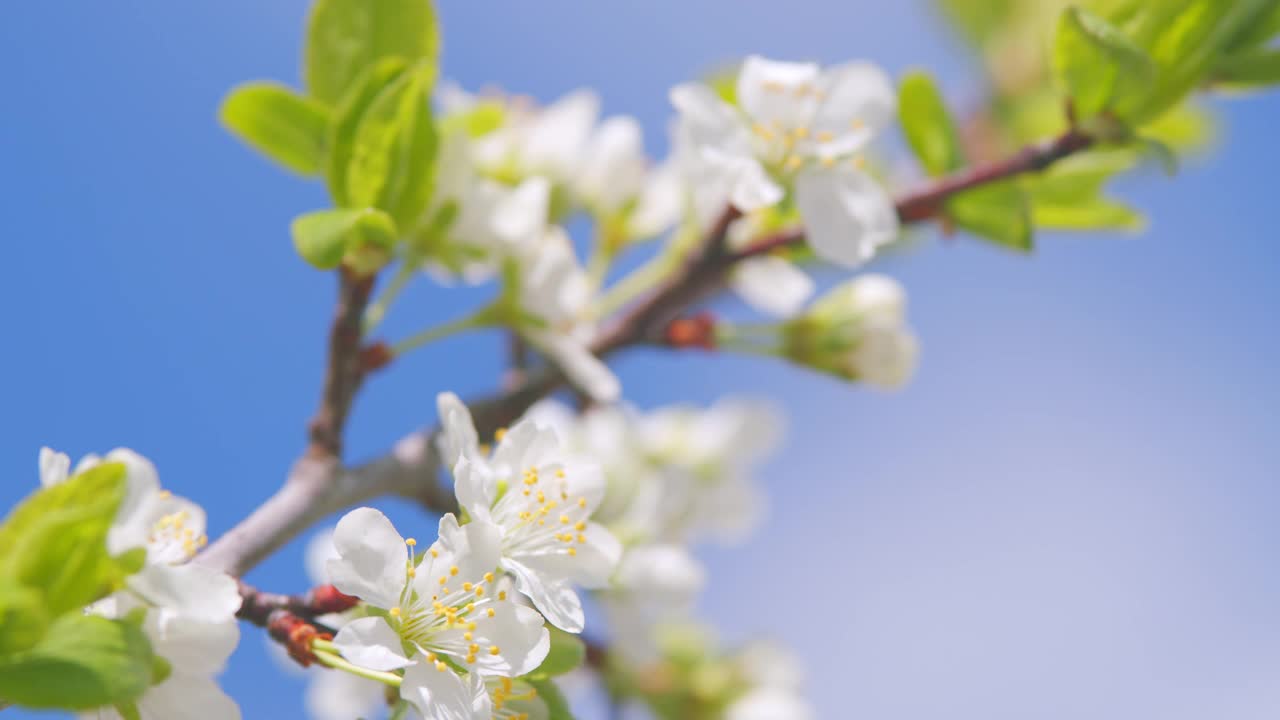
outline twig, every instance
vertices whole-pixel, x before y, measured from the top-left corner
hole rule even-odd
[[[320,405],[309,425],[309,439],[308,456],[341,458],[343,430],[351,404],[364,376],[364,365],[361,361],[360,344],[362,321],[376,279],[374,275],[362,276],[343,268],[339,272],[339,292],[329,336],[326,371]]]
[[[323,439],[322,449],[335,448],[321,457],[304,457],[295,464],[282,488],[257,510],[203,552],[197,562],[240,576],[310,525],[329,514],[388,494],[418,499],[427,509],[444,513],[458,509],[451,489],[435,481],[439,463],[433,440],[435,430],[417,431],[401,439],[387,455],[345,471],[336,460],[341,440],[327,433],[340,430],[361,374],[350,371],[335,373],[341,382],[326,382],[325,402],[317,419],[323,431],[317,434],[313,421],[313,444]],[[729,269],[741,259],[799,242],[804,235],[797,229],[757,242],[753,247],[734,253],[727,251],[723,241],[729,226],[741,213],[728,207],[671,276],[607,327],[590,347],[601,358],[631,345],[663,342],[666,324],[681,312],[723,287]],[[987,183],[1046,168],[1058,160],[1093,145],[1091,137],[1072,131],[1044,144],[1029,147],[1006,160],[960,172],[900,198],[895,205],[904,224],[938,217],[950,196]],[[560,386],[566,380],[557,368],[546,367],[525,374],[523,380],[502,392],[469,404],[482,438],[515,420],[531,405]],[[350,365],[332,360],[349,352],[341,328],[354,327],[358,342],[359,317],[371,287],[351,287],[344,279],[344,303],[340,303],[331,340],[330,371]]]

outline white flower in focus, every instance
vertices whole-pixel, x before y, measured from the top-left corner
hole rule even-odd
[[[446,461],[454,461],[455,490],[459,503],[477,523],[491,524],[500,530],[501,568],[512,575],[518,588],[553,625],[570,632],[581,632],[585,620],[575,585],[593,588],[605,586],[622,553],[618,541],[603,526],[589,520],[604,496],[604,479],[599,466],[567,456],[555,431],[525,419],[501,435],[491,457],[484,457],[476,444],[476,432],[469,412],[454,394],[442,393],[437,402],[443,430],[441,443]]]
[[[233,619],[242,602],[235,580],[225,574],[188,562],[206,543],[206,514],[199,505],[161,489],[156,469],[148,459],[129,449],[120,448],[111,451],[103,458],[89,454],[77,464],[74,472],[79,473],[103,462],[119,462],[126,467],[126,492],[107,539],[108,551],[114,555],[139,547],[146,550],[146,560],[141,570],[125,579],[128,593],[156,609],[156,620],[163,628],[176,619],[213,623]],[[41,448],[39,460],[42,486],[63,482],[68,477],[69,457],[48,448]]]
[[[146,690],[135,703],[141,720],[238,720],[241,716],[238,706],[217,684],[215,678],[238,643],[240,630],[234,618],[212,623],[184,619],[178,622],[161,618],[155,609],[148,611],[143,627],[155,654],[169,662],[169,674],[159,683]],[[95,604],[89,611],[109,617],[121,617],[131,603],[125,598],[113,597]],[[117,720],[122,717],[116,710],[105,708],[79,716],[96,720]]]
[[[896,100],[891,81],[880,69],[866,63],[851,63],[822,70],[817,64],[777,62],[753,55],[744,62],[737,82],[738,109],[725,103],[706,85],[686,84],[673,88],[670,98],[680,114],[682,130],[696,148],[695,161],[700,178],[711,178],[735,207],[746,213],[782,202],[788,186],[793,187],[795,205],[804,223],[806,239],[819,257],[840,265],[855,266],[871,258],[877,248],[895,239],[899,225],[892,201],[876,181],[862,170],[858,153],[893,116]]]

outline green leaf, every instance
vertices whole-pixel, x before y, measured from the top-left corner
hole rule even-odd
[[[107,552],[106,537],[125,493],[126,469],[121,463],[102,463],[61,483],[40,489],[17,506],[0,528],[0,578],[14,578],[19,583],[42,593],[45,599],[45,608],[51,617],[80,608],[110,593],[127,573]]]
[[[571,671],[581,666],[585,659],[586,653],[585,645],[579,637],[556,628],[550,626],[550,649],[543,663],[530,675],[540,678],[545,678],[561,675]]]
[[[528,681],[537,692],[537,697],[542,700],[548,711],[547,720],[573,720],[574,717],[565,698],[554,681],[547,679],[533,680]]]
[[[956,196],[947,203],[947,215],[957,226],[978,236],[1002,246],[1021,251],[1030,251],[1033,245],[1030,203],[1026,193],[1014,182],[1008,181],[971,190]]]
[[[1280,83],[1280,50],[1267,49],[1255,50],[1224,58],[1218,63],[1215,75],[1216,83],[1247,88],[1273,85]]]
[[[298,216],[291,225],[293,241],[298,253],[308,262],[318,269],[327,270],[336,268],[348,257],[348,253],[368,253],[375,250],[389,258],[397,236],[395,223],[382,211],[371,208],[356,209],[334,209],[315,211]]]
[[[418,223],[431,198],[438,138],[429,102],[435,71],[429,66],[418,66],[406,72],[377,95],[359,122],[346,175],[346,189],[350,205],[383,209],[402,227],[410,229]]]
[[[1058,80],[1071,98],[1077,119],[1089,119],[1106,110],[1114,110],[1123,117],[1120,107],[1113,107],[1116,102],[1123,101],[1125,110],[1145,96],[1155,68],[1143,49],[1121,31],[1100,17],[1078,7],[1069,7],[1061,16],[1055,37],[1052,61]]]
[[[909,143],[929,175],[936,176],[959,169],[964,163],[962,150],[953,121],[935,84],[928,74],[918,71],[909,73],[902,79],[899,92],[899,112],[900,120]]]
[[[338,103],[363,72],[382,58],[399,57],[411,63],[422,60],[434,68],[438,62],[440,43],[438,24],[431,0],[316,0],[309,17],[304,62],[305,85],[312,96],[330,105]]]
[[[1124,204],[1103,198],[1095,198],[1072,204],[1056,205],[1049,203],[1033,202],[1032,217],[1035,227],[1062,230],[1114,230],[1139,231],[1145,226],[1145,220],[1141,214]]]
[[[151,646],[137,623],[73,613],[62,616],[52,624],[40,642],[29,650],[0,660],[0,699],[18,705],[33,708],[57,708],[71,710],[87,710],[103,706],[128,704],[140,696],[151,685],[153,657]]]
[[[235,135],[273,160],[298,173],[307,176],[319,175],[324,165],[328,110],[321,104],[277,83],[269,82],[251,82],[238,86],[224,99],[219,113],[220,121]]]
[[[401,58],[386,58],[367,69],[348,92],[333,114],[328,133],[328,143],[329,151],[327,167],[328,184],[335,203],[340,206],[348,206],[347,173],[355,146],[356,134],[362,119],[370,106],[382,91],[401,77],[409,65]]]
[[[1147,137],[1140,137],[1135,140],[1143,156],[1154,159],[1168,176],[1176,175],[1179,165],[1177,155],[1168,145],[1156,139]]]
[[[0,580],[0,656],[28,649],[37,643],[43,635],[50,621],[44,602],[43,595],[37,591],[12,581]]]

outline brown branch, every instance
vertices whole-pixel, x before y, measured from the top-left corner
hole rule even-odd
[[[451,488],[436,481],[440,463],[434,444],[434,430],[418,431],[404,437],[385,456],[346,470],[337,461],[342,423],[361,377],[349,358],[358,356],[358,322],[371,286],[357,287],[346,277],[331,339],[330,377],[326,381],[325,401],[312,431],[313,444],[325,452],[304,456],[295,464],[281,490],[198,557],[197,562],[240,576],[314,522],[330,514],[387,494],[413,498],[430,510],[443,513],[458,509]],[[669,278],[604,329],[590,348],[601,358],[633,345],[663,342],[667,322],[721,288],[734,262],[799,242],[803,236],[799,229],[780,233],[739,252],[728,252],[723,242],[729,226],[741,214],[729,207],[710,227],[701,242]],[[1042,170],[1058,160],[1093,145],[1091,137],[1072,131],[1048,142],[1029,147],[1007,159],[945,177],[895,201],[902,222],[913,223],[940,216],[947,199],[959,192],[1020,174]],[[532,404],[561,386],[566,379],[556,367],[546,367],[526,373],[520,382],[498,394],[469,403],[481,437],[488,436],[521,416]]]
[[[361,323],[376,279],[374,275],[359,275],[344,267],[338,272],[339,291],[329,335],[327,364],[320,405],[309,425],[309,439],[308,456],[341,458],[343,429],[354,397],[363,379],[366,365],[360,349]]]
[[[971,168],[940,179],[922,188],[899,197],[895,202],[898,217],[904,225],[942,217],[947,199],[967,190],[1023,174],[1042,171],[1057,161],[1092,146],[1095,142],[1093,138],[1076,130],[1070,130],[1054,139],[1040,144],[1028,146],[1007,159]],[[804,237],[803,228],[792,228],[767,236],[732,256],[732,261],[763,254],[800,243]]]

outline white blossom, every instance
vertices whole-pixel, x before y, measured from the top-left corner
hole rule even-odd
[[[601,599],[612,631],[611,649],[634,664],[643,664],[657,658],[658,650],[654,642],[655,628],[661,623],[686,617],[706,582],[704,567],[683,546],[675,544],[648,544],[627,548],[609,590],[601,594]]]
[[[838,286],[817,300],[798,322],[802,333],[793,335],[801,345],[789,350],[798,361],[882,388],[899,388],[912,376],[918,357],[918,342],[906,323],[906,293],[897,282],[883,275],[865,274]]]
[[[347,660],[360,666],[383,671],[406,668],[400,694],[429,718],[440,719],[478,717],[489,709],[482,676],[518,676],[532,671],[544,660],[549,648],[549,635],[538,612],[509,600],[504,591],[496,588],[500,538],[498,529],[486,522],[473,522],[461,527],[451,513],[440,520],[438,537],[416,563],[413,552],[417,541],[403,539],[383,514],[370,508],[359,508],[342,517],[332,539],[338,556],[328,561],[328,570],[336,588],[388,613],[386,618],[374,616],[353,620],[341,628],[333,642]],[[463,676],[442,659],[447,658],[467,672]]]
[[[603,587],[617,565],[621,549],[611,532],[589,519],[603,498],[605,486],[600,466],[567,455],[555,431],[526,418],[501,435],[491,457],[484,456],[479,450],[474,424],[467,409],[456,396],[446,392],[437,398],[442,425],[442,447],[445,460],[454,464],[455,488],[459,503],[477,524],[490,524],[500,535],[501,568],[513,576],[517,587],[551,623],[569,632],[580,632],[585,619],[580,599],[572,586]]]
[[[574,183],[574,188],[581,202],[607,226],[619,223],[624,236],[614,241],[620,242],[657,235],[675,223],[681,211],[680,178],[670,163],[652,169],[643,151],[642,132],[639,123],[632,117],[618,116],[606,119],[595,130],[589,142]]]
[[[241,716],[238,706],[216,683],[215,676],[220,673],[239,640],[239,629],[235,617],[216,622],[204,622],[184,618],[177,621],[164,617],[155,609],[148,609],[142,628],[150,642],[154,653],[168,663],[169,673],[161,682],[147,689],[135,703],[141,720],[238,720]],[[119,617],[136,604],[128,597],[112,597],[94,604],[89,611],[109,617]],[[118,720],[122,717],[115,709],[103,708],[80,716],[97,720]]]
[[[862,170],[859,152],[893,116],[896,100],[891,82],[881,70],[867,63],[851,63],[822,70],[816,64],[777,62],[753,55],[744,62],[736,84],[738,107],[730,106],[705,85],[685,84],[672,89],[671,100],[680,114],[683,132],[695,148],[694,159],[700,181],[711,180],[737,209],[748,212],[777,204],[786,197],[788,188],[794,189],[794,202],[804,224],[806,239],[820,258],[849,267],[868,261],[878,247],[895,239],[899,225],[892,201],[876,181]]]
[[[189,561],[206,542],[206,514],[198,504],[161,489],[157,471],[151,461],[131,450],[119,447],[103,457],[88,455],[78,463],[73,474],[81,472],[103,462],[118,462],[126,467],[125,494],[107,538],[108,551],[115,555],[137,547],[146,550],[146,560],[141,570],[125,579],[127,594],[156,609],[157,622],[163,627],[176,620],[218,623],[233,618],[242,601],[235,580],[224,574]],[[69,475],[70,457],[42,447],[39,459],[42,486],[63,482]]]

